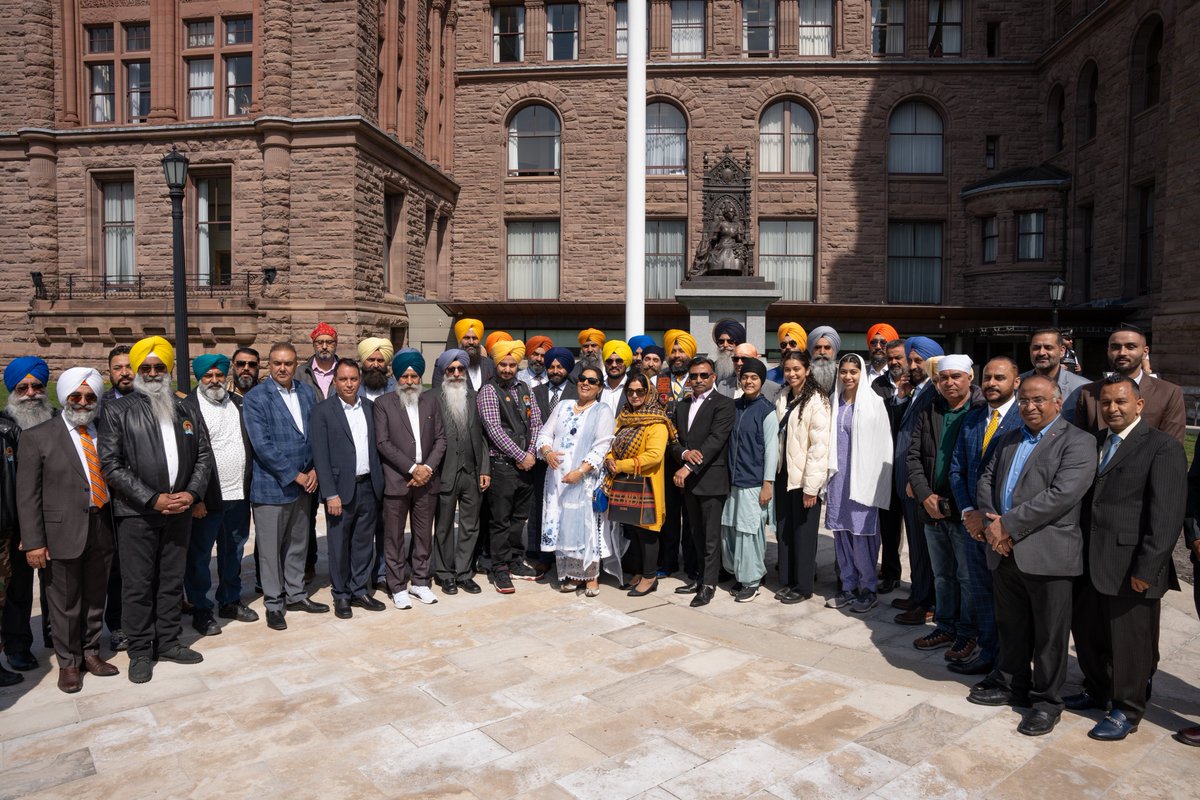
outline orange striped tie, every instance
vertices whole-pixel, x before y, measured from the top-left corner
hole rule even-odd
[[[91,504],[101,509],[108,502],[109,496],[107,486],[102,474],[98,457],[92,438],[85,426],[78,426],[78,431],[87,463],[91,488]]]

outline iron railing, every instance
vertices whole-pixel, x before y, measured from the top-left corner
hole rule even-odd
[[[141,272],[127,278],[115,279],[105,275],[96,276],[71,274],[54,279],[45,279],[42,285],[35,284],[35,297],[41,299],[66,300],[89,299],[151,299],[172,297],[176,288],[172,272]],[[254,285],[261,286],[264,282],[264,274],[248,271],[239,275],[222,276],[211,279],[206,276],[188,275],[186,279],[186,292],[189,297],[202,298],[220,298],[243,297],[250,301]]]

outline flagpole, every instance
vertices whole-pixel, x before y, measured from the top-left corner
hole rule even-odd
[[[627,7],[627,129],[626,152],[626,232],[625,339],[645,332],[645,197],[647,0],[629,0]]]

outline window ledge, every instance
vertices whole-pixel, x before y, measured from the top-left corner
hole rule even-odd
[[[514,176],[509,175],[504,177],[506,182],[521,183],[557,183],[561,181],[561,175]]]

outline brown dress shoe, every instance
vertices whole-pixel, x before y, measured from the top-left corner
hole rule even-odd
[[[916,626],[925,624],[927,619],[925,610],[918,607],[899,614],[894,617],[894,622],[898,624]]]
[[[68,667],[59,669],[58,688],[65,693],[76,693],[80,691],[82,687],[81,673],[78,667]]]
[[[118,668],[96,655],[91,655],[83,657],[83,670],[91,674],[98,676],[114,676],[119,674]]]
[[[1180,742],[1191,746],[1200,747],[1200,726],[1195,726],[1182,729],[1177,732],[1174,738]]]
[[[894,598],[891,602],[892,607],[898,610],[908,611],[917,607],[916,603],[910,596],[905,598]]]

